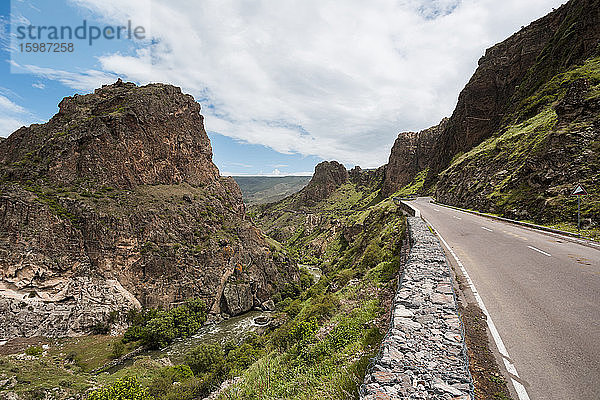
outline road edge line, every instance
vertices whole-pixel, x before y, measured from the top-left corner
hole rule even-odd
[[[450,247],[439,232],[423,218],[425,221],[433,230],[445,247],[450,253],[456,262],[465,278],[480,308],[486,317],[486,322],[492,336],[508,372],[509,372],[512,385],[520,400],[531,400],[526,389],[516,378],[520,379],[520,377],[515,366],[510,359],[510,357],[501,337],[480,295],[464,266],[454,251]]]
[[[600,243],[597,243],[578,234],[547,227],[544,226],[506,218],[495,215],[467,209],[442,203],[432,199],[432,204],[470,214],[485,217],[494,220],[506,222],[550,236],[558,238],[582,245],[596,250],[600,250]]]

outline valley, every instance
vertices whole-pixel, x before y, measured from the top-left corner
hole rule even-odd
[[[63,400],[322,399],[396,400],[402,398],[453,400],[597,399],[596,372],[600,363],[597,301],[600,227],[600,0],[571,0],[487,50],[459,96],[453,113],[428,129],[398,133],[386,164],[372,169],[332,160],[317,163],[311,176],[221,176],[205,126],[224,124],[203,94],[196,99],[175,85],[156,83],[141,85],[119,79],[86,94],[64,97],[48,122],[24,126],[0,141],[0,400]],[[561,229],[553,234],[511,223],[506,218]],[[279,149],[288,157],[304,157],[278,142]],[[572,192],[580,184],[588,194],[577,199]],[[283,127],[281,120],[269,120],[265,127]],[[505,218],[493,220],[469,210]],[[302,128],[301,141],[309,134]]]

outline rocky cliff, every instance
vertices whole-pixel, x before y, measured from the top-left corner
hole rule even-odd
[[[60,110],[48,123],[19,129],[0,144],[0,338],[37,335],[56,336],[82,334],[99,322],[108,322],[111,312],[142,306],[169,306],[190,297],[203,297],[213,313],[239,314],[266,301],[279,282],[297,277],[297,270],[284,255],[272,253],[261,232],[246,219],[239,188],[231,178],[222,178],[212,160],[211,145],[204,128],[199,104],[175,87],[158,83],[140,87],[119,81],[89,94],[65,98],[59,105]]]
[[[349,180],[349,175],[345,166],[335,161],[324,161],[315,166],[315,170],[312,178],[306,187],[299,192],[298,201],[305,205],[310,206],[326,198],[338,188]]]
[[[565,71],[573,66],[581,63],[598,52],[598,42],[600,38],[600,0],[572,0],[553,12],[525,27],[511,37],[487,50],[484,57],[479,60],[479,66],[470,80],[460,94],[456,108],[434,147],[427,183],[431,185],[437,178],[437,174],[446,168],[455,155],[470,150],[504,126],[512,114],[527,110],[530,115],[536,111],[535,107],[525,110],[526,106],[523,102],[557,74]]]
[[[574,224],[576,200],[568,195],[578,182],[585,185],[591,194],[585,200],[583,208],[585,227],[600,226],[598,142],[599,138],[598,101],[600,90],[600,0],[572,0],[553,12],[523,28],[511,37],[487,50],[474,74],[461,93],[452,116],[436,127],[424,132],[400,134],[391,153],[381,194],[389,195],[405,186],[406,192],[418,190],[432,192],[442,202],[550,224]]]
[[[402,132],[398,136],[391,151],[388,163],[385,168],[385,176],[381,192],[382,196],[389,196],[410,183],[418,173],[426,169],[432,160],[432,151],[435,144],[446,127],[448,120],[446,117],[437,125],[419,132]]]

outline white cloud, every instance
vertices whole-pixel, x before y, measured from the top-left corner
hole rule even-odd
[[[109,72],[94,70],[76,71],[67,71],[32,65],[21,65],[11,60],[11,65],[20,70],[26,71],[50,80],[58,81],[69,87],[82,91],[88,92],[104,84],[114,83],[118,76]]]
[[[41,90],[45,89],[45,84],[44,84],[41,82],[36,82],[32,84],[32,87],[37,88]]]
[[[101,14],[108,20],[118,20],[121,15],[149,24],[158,43],[132,57],[114,53],[99,58],[103,70],[74,73],[63,71],[37,71],[44,77],[58,80],[76,89],[96,87],[117,75],[142,83],[159,81],[178,85],[195,96],[204,106],[207,129],[254,144],[263,144],[283,153],[300,153],[373,168],[385,163],[398,131],[427,128],[451,113],[460,90],[468,80],[484,50],[560,4],[562,0],[433,0],[345,0],[263,1],[183,0],[172,2],[152,0],[152,7],[147,7],[148,0],[70,0],[76,4]],[[153,21],[146,23],[150,9]],[[150,57],[153,61],[152,69],[147,65]]]
[[[26,125],[29,125],[34,119],[30,113],[25,109],[12,101],[5,96],[0,94],[0,137],[6,137],[19,128]]]

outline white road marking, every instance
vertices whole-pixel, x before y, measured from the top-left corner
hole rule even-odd
[[[481,228],[487,231],[492,232],[493,232],[493,230],[486,227],[484,227],[482,226]]]
[[[434,211],[439,212],[441,211],[439,209],[435,209],[434,207]]]
[[[520,400],[530,400],[526,388],[516,379],[520,379],[519,375],[515,366],[510,360],[510,357],[497,329],[485,305],[474,284],[464,266],[458,257],[441,235],[432,227],[444,245],[451,254],[460,268],[480,308],[483,312],[485,314],[488,327],[497,347],[499,352],[502,356],[503,360],[508,372],[513,376],[510,377],[514,388]]]
[[[536,248],[532,246],[526,246],[529,248],[540,253],[545,255],[549,257],[551,257],[551,254],[550,254],[546,252]]]
[[[463,219],[461,217],[454,216],[452,217],[459,220]]]

